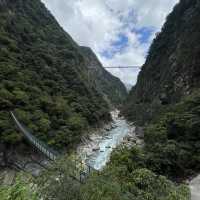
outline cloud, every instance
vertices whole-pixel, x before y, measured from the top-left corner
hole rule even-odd
[[[137,65],[141,66],[145,60],[146,53],[156,32],[159,31],[167,15],[178,1],[178,0],[119,0],[42,0],[56,18],[60,24],[74,39],[78,44],[91,47],[97,55],[104,66],[116,66]],[[110,69],[109,71],[120,78],[127,83],[135,84],[139,70],[137,69],[128,69],[124,70],[114,69]]]

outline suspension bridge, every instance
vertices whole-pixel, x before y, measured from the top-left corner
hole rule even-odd
[[[52,149],[47,145],[43,142],[41,141],[31,133],[28,130],[23,124],[19,122],[17,118],[13,112],[10,112],[11,116],[15,123],[18,129],[22,134],[27,141],[40,152],[48,158],[49,160],[54,161],[60,157],[61,157],[61,154]],[[92,167],[86,164],[84,164],[84,169],[78,169],[76,159],[74,168],[79,172],[71,175],[69,175],[81,183],[84,183],[85,180],[89,175],[92,171],[97,171]],[[78,164],[82,166],[83,163],[78,162],[80,163]]]
[[[15,113],[11,112],[10,113],[15,123],[20,131],[23,135],[29,142],[29,143],[35,147],[49,159],[53,161],[55,161],[57,158],[59,154],[55,151],[50,148],[44,143],[38,139],[28,131],[27,130],[18,120],[14,114]]]
[[[139,69],[142,67],[140,66],[106,66],[103,68],[108,69]]]
[[[104,69],[141,69],[141,66],[133,65],[129,66],[103,66]],[[93,66],[89,66],[88,69],[95,69],[95,67]]]

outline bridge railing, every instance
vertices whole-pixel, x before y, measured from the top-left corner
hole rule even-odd
[[[41,152],[45,155],[51,160],[54,161],[59,157],[57,156],[61,156],[59,153],[53,150],[44,143],[38,139],[29,131],[28,130],[25,126],[20,123],[12,111],[10,113],[16,125],[19,130],[29,142],[31,145],[35,147]],[[98,172],[98,171],[89,165],[85,163],[84,166],[84,167],[79,168],[77,164],[77,162],[75,159],[75,166],[74,168],[76,172],[71,176],[81,183],[84,183],[85,181],[92,172]],[[83,163],[79,161],[79,165],[80,163],[82,165]]]
[[[51,160],[56,160],[56,158],[57,158],[59,154],[55,151],[53,150],[44,143],[38,139],[28,131],[27,130],[18,120],[14,114],[15,113],[11,112],[10,113],[15,123],[20,131],[29,142],[34,146],[41,152],[45,155]]]

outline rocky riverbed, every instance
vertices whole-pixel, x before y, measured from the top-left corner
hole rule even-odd
[[[90,136],[87,140],[84,145],[80,145],[77,151],[80,156],[82,161],[85,162],[94,168],[98,170],[102,169],[106,164],[109,160],[112,152],[115,148],[121,144],[127,145],[138,144],[142,142],[137,139],[137,138],[135,134],[135,127],[129,124],[123,117],[119,117],[119,111],[115,111],[111,112],[113,120],[113,121],[110,126],[111,127],[105,127],[97,132],[96,132]]]

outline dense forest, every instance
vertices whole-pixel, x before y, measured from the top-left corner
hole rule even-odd
[[[102,123],[110,121],[110,106],[103,96],[103,92],[109,93],[110,89],[105,85],[102,94],[98,91],[95,85],[91,83],[88,73],[87,58],[83,55],[82,48],[77,45],[73,40],[59,25],[51,14],[39,0],[6,0],[0,2],[0,101],[0,139],[3,144],[10,145],[20,143],[22,139],[20,135],[16,130],[12,121],[9,115],[9,111],[14,111],[20,121],[24,123],[28,128],[42,140],[57,149],[70,149],[74,144],[79,142],[82,133],[87,132],[88,127],[98,126]],[[125,86],[117,79],[109,74],[109,78],[120,85],[120,87],[112,85],[112,89],[119,93],[126,95]],[[115,102],[112,102],[111,94],[108,98],[111,104],[121,103],[123,99],[119,96],[115,96]]]
[[[157,34],[151,46],[145,63],[143,66],[138,78],[137,84],[132,89],[124,107],[124,114],[132,121],[136,120],[138,124],[142,125],[149,121],[160,112],[162,113],[165,108],[180,101],[182,97],[189,95],[196,89],[200,88],[200,67],[199,69],[200,61],[199,56],[200,50],[200,46],[197,41],[200,41],[200,4],[198,0],[181,0],[179,4],[176,5],[172,13],[168,17],[160,33]]]
[[[72,170],[73,172],[72,161],[65,158],[56,163],[50,170],[43,173],[38,179],[34,180],[29,176],[22,174],[18,177],[16,183],[11,186],[0,187],[0,194],[3,200],[13,199],[32,200],[45,199],[68,200],[189,200],[190,196],[189,189],[184,185],[178,185],[168,180],[163,176],[158,175],[143,167],[139,159],[139,149],[134,149],[130,152],[123,148],[120,152],[113,154],[112,161],[107,168],[106,168],[101,172],[90,175],[85,184],[81,184],[69,177]],[[30,186],[37,183],[37,190]],[[57,181],[55,177],[61,177]],[[63,176],[59,176],[61,172]]]
[[[181,0],[175,7],[173,11],[168,17],[161,31],[154,40],[150,48],[146,62],[142,68],[136,86],[132,88],[127,100],[123,103],[124,99],[121,94],[127,95],[120,81],[104,71],[98,60],[91,50],[85,47],[79,47],[61,28],[39,0],[0,0],[0,55],[1,59],[0,68],[1,87],[0,92],[0,129],[1,133],[0,138],[5,145],[22,141],[10,120],[8,111],[13,109],[19,118],[44,141],[57,148],[69,147],[80,139],[80,133],[88,127],[110,120],[109,109],[109,104],[119,105],[123,102],[122,114],[136,125],[144,127],[144,142],[142,146],[121,146],[113,152],[109,164],[101,171],[93,171],[82,185],[70,175],[74,170],[74,162],[69,155],[58,160],[41,173],[39,177],[35,178],[25,174],[20,175],[12,186],[0,186],[0,195],[3,200],[17,199],[30,200],[46,199],[69,200],[191,200],[189,188],[185,185],[185,181],[200,172],[200,96],[199,83],[200,48],[199,44],[200,38],[200,0]],[[99,73],[89,72],[88,66],[95,67]],[[120,92],[109,93],[115,90]],[[113,85],[117,85],[114,90]]]
[[[197,0],[182,0],[175,7],[173,11],[168,17],[161,31],[154,40],[150,48],[146,62],[142,68],[136,85],[131,91],[124,108],[123,112],[130,121],[135,121],[137,125],[145,127],[145,146],[144,150],[145,158],[145,166],[157,173],[165,175],[174,180],[180,180],[193,175],[200,171],[199,165],[200,163],[200,148],[199,144],[200,140],[200,114],[199,110],[200,102],[200,93],[199,89],[200,85],[200,47],[199,43],[200,39],[200,2]]]

